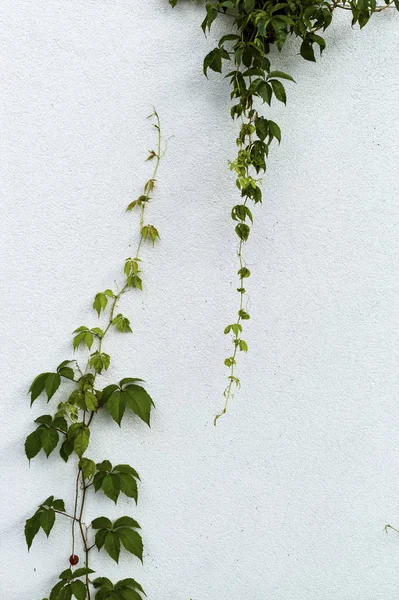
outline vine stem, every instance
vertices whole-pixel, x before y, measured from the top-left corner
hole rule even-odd
[[[244,282],[242,271],[244,267],[243,254],[244,239],[240,238],[237,253],[239,260],[240,287],[238,289],[240,295],[240,299],[238,317],[235,323],[236,327],[233,338],[234,350],[230,360],[230,367],[229,382],[223,393],[225,400],[223,408],[214,418],[214,426],[216,426],[218,420],[222,415],[226,414],[229,402],[233,395],[232,385],[240,386],[239,381],[235,374],[236,358],[239,346],[239,336],[242,319],[242,313],[244,306],[244,297],[245,293]],[[243,113],[244,117],[240,118],[243,124],[245,123],[244,118],[245,118],[249,127],[253,125],[252,117],[249,117],[248,110],[252,105],[252,97],[247,98],[247,105]],[[249,178],[250,174],[250,169],[248,164],[245,165],[245,177]],[[243,150],[244,142],[240,136],[239,153]],[[248,146],[250,149],[252,142],[252,135],[249,128],[249,137]],[[243,207],[247,205],[248,197],[246,197],[243,203]]]
[[[89,552],[96,544],[88,546],[88,527],[84,524],[83,519],[87,490],[93,483],[86,483],[83,471],[79,465],[76,483],[74,515],[66,515],[72,519],[72,554],[75,554],[75,523],[78,523],[85,555],[85,567],[89,570]],[[156,178],[160,163],[163,154],[161,148],[162,143],[160,118],[155,109],[152,116],[156,116],[156,123],[154,126],[157,130],[158,134],[157,141],[157,151],[154,157],[156,159],[151,182],[151,191],[153,191],[155,186]],[[115,294],[110,309],[108,321],[107,325],[101,337],[99,337],[98,351],[101,355],[103,342],[113,323],[115,311],[118,302],[123,293],[129,288],[127,281],[119,292]],[[144,222],[146,203],[141,206],[140,223],[140,236],[135,257],[139,261],[141,247],[144,239]],[[87,593],[87,600],[91,599],[89,575],[87,572],[85,580],[85,585]],[[94,417],[94,411],[92,411],[87,422],[87,427],[89,427]],[[81,492],[79,514],[78,516],[79,492],[79,483],[81,480]],[[86,410],[83,414],[82,424],[86,424]],[[90,360],[89,358],[85,372],[89,371],[90,367]],[[97,373],[94,373],[93,384],[93,388],[95,380]]]

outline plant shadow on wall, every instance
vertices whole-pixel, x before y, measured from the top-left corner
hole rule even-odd
[[[250,318],[246,308],[246,283],[251,274],[245,263],[244,249],[251,232],[253,216],[250,206],[262,202],[262,194],[260,174],[265,173],[270,146],[275,142],[281,143],[281,128],[272,120],[263,116],[257,106],[261,103],[271,106],[275,100],[286,104],[285,82],[295,82],[289,74],[273,69],[269,56],[273,48],[282,53],[288,37],[298,38],[300,44],[299,53],[305,60],[315,62],[317,54],[324,51],[326,43],[321,34],[330,26],[337,10],[350,11],[353,25],[363,28],[373,14],[392,8],[399,10],[399,0],[387,1],[382,5],[377,5],[376,0],[287,0],[213,0],[204,2],[206,13],[202,25],[204,33],[208,32],[216,19],[221,19],[229,32],[221,38],[217,46],[205,56],[203,67],[206,76],[210,70],[220,73],[225,69],[230,80],[232,105],[230,111],[232,119],[238,121],[237,154],[230,162],[230,169],[235,173],[239,199],[230,212],[235,225],[235,233],[238,239],[237,249],[238,265],[238,309],[236,319],[225,327],[224,333],[231,336],[232,350],[224,362],[228,370],[227,384],[224,393],[224,405],[215,418],[214,423],[225,413],[235,390],[240,387],[240,380],[237,376],[236,368],[239,351],[247,352],[248,346],[242,336],[244,322]],[[189,0],[168,0],[172,8]]]
[[[107,459],[97,463],[84,455],[89,446],[92,422],[99,411],[106,411],[120,427],[125,410],[129,410],[149,426],[153,401],[143,386],[143,381],[136,377],[126,377],[101,389],[98,379],[110,366],[111,360],[104,347],[104,341],[111,332],[124,334],[132,331],[129,319],[117,310],[119,298],[130,290],[142,291],[141,252],[145,243],[150,242],[153,247],[159,236],[157,229],[146,221],[146,208],[152,199],[155,190],[159,165],[167,147],[162,141],[160,120],[156,110],[150,117],[157,132],[156,148],[151,150],[147,159],[154,164],[152,176],[146,183],[142,194],[127,207],[128,211],[136,210],[139,215],[139,239],[135,255],[126,259],[124,267],[124,280],[120,288],[96,293],[92,308],[104,321],[103,327],[80,326],[74,331],[73,350],[83,347],[88,354],[85,366],[81,368],[77,360],[64,360],[54,372],[42,373],[35,378],[30,388],[31,404],[42,395],[50,402],[58,390],[62,390],[62,399],[53,415],[45,414],[35,419],[37,427],[26,439],[25,452],[30,461],[43,450],[47,458],[60,444],[59,455],[66,463],[71,456],[77,457],[73,462],[76,471],[74,489],[75,500],[72,508],[67,510],[63,500],[52,496],[46,499],[26,522],[25,535],[29,550],[35,537],[41,528],[48,538],[57,517],[69,519],[71,527],[71,539],[70,556],[65,558],[69,566],[61,572],[47,600],[90,600],[94,587],[96,600],[142,600],[145,595],[142,586],[132,578],[125,578],[114,584],[106,577],[92,577],[91,554],[93,549],[103,550],[117,563],[122,549],[142,561],[143,545],[139,523],[129,516],[122,516],[113,522],[105,516],[100,516],[87,525],[84,520],[85,505],[92,492],[103,494],[116,504],[121,493],[137,503],[139,475],[133,467],[127,464],[112,465]],[[83,566],[76,567],[80,562],[80,552],[83,551]]]

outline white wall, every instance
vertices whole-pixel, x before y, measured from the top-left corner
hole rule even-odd
[[[26,391],[33,377],[71,356],[71,331],[83,323],[96,323],[89,307],[94,293],[111,285],[137,237],[136,218],[123,212],[149,174],[146,152],[153,144],[153,132],[145,118],[154,103],[162,117],[164,134],[174,136],[159,175],[159,191],[149,217],[160,230],[162,242],[145,253],[145,293],[127,295],[121,307],[133,322],[134,336],[115,336],[107,344],[115,363],[110,380],[129,375],[145,378],[157,405],[152,429],[128,419],[121,431],[103,415],[95,427],[89,457],[133,464],[142,476],[139,507],[121,499],[117,507],[99,496],[89,499],[87,516],[133,514],[143,526],[145,564],[123,557],[119,568],[106,556],[94,554],[93,564],[99,574],[114,578],[131,575],[140,581],[153,600],[395,600],[399,582],[399,536],[382,532],[386,522],[399,525],[398,245],[399,17],[393,13],[377,15],[362,32],[350,29],[350,16],[342,13],[327,35],[328,49],[316,65],[302,61],[294,44],[274,64],[293,74],[299,84],[290,87],[288,106],[266,110],[283,128],[283,144],[272,152],[262,206],[255,209],[256,224],[245,254],[254,275],[249,282],[252,319],[245,329],[251,352],[239,362],[243,389],[216,430],[211,420],[220,407],[226,372],[222,363],[230,344],[222,332],[236,310],[235,239],[228,212],[236,199],[233,177],[225,165],[235,152],[235,127],[228,115],[228,83],[213,74],[208,82],[201,73],[202,57],[213,45],[217,31],[206,41],[199,27],[203,9],[190,3],[172,11],[166,0],[3,0],[1,8],[2,105],[1,266],[2,303],[1,476],[1,597],[10,600],[42,599],[66,565],[69,554],[69,524],[59,520],[48,541],[40,534],[28,555],[23,535],[23,522],[50,493],[72,504],[72,468],[55,456],[34,459],[29,469],[22,445],[35,417],[47,410],[42,399],[30,411]]]

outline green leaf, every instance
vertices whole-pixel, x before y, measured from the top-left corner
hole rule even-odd
[[[112,523],[109,518],[103,517],[99,517],[95,519],[94,519],[91,524],[94,530],[95,529],[111,529],[112,527]]]
[[[130,465],[124,464],[119,464],[121,465],[116,465],[113,470],[114,471],[116,472],[129,474],[136,478],[137,479],[141,480],[140,479],[139,475],[136,470],[131,467]]]
[[[106,474],[102,484],[102,489],[107,496],[116,503],[120,492],[120,476],[116,474]]]
[[[85,600],[86,598],[86,588],[83,582],[78,580],[74,581],[71,585],[72,593],[75,597],[78,600]]]
[[[64,581],[70,581],[73,577],[72,571],[71,568],[69,568],[65,570],[59,575],[59,579],[63,580]]]
[[[120,426],[126,407],[127,397],[125,392],[118,389],[113,392],[109,398],[107,403],[107,407],[109,412],[111,416],[118,424]]]
[[[112,325],[115,325],[117,330],[120,332],[132,332],[129,319],[125,317],[121,314],[119,313],[112,321]]]
[[[42,447],[41,436],[43,429],[39,428],[33,432],[26,438],[25,445],[25,452],[28,459],[30,460],[38,454]]]
[[[98,406],[98,400],[94,393],[90,392],[92,391],[87,390],[84,394],[84,398],[85,404],[88,410],[90,410],[94,412],[97,410]]]
[[[40,528],[40,514],[36,513],[34,516],[26,520],[26,522],[24,531],[27,545],[29,550],[32,544],[34,538],[38,532]]]
[[[144,388],[140,386],[132,384],[133,385],[128,385],[125,389],[127,396],[127,403],[129,408],[141,419],[150,427],[150,417],[151,409],[154,404],[151,398]]]
[[[41,431],[41,443],[42,447],[45,452],[47,457],[48,457],[58,444],[59,438],[59,434],[57,430],[53,428],[47,428]]]
[[[137,504],[138,492],[136,480],[130,475],[121,473],[119,476],[120,484],[120,491],[130,498],[134,498]]]
[[[79,457],[83,455],[87,448],[89,444],[90,436],[90,429],[85,425],[80,427],[75,438],[73,442],[74,450]]]
[[[136,556],[142,561],[143,549],[143,545],[141,536],[137,532],[127,528],[118,529],[117,533],[121,542],[127,551]]]
[[[108,300],[107,296],[103,293],[97,293],[94,300],[93,305],[93,307],[96,311],[99,317],[102,310],[105,310],[106,306],[107,306]]]
[[[54,500],[53,505],[52,503],[54,509],[58,511],[65,512],[65,505],[63,500],[61,499],[56,499],[58,500]]]
[[[85,479],[89,479],[94,476],[96,470],[96,466],[93,460],[89,459],[85,457],[82,457],[79,462],[79,467],[82,469],[83,475]]]
[[[66,360],[65,360],[57,367],[57,371],[61,376],[70,380],[74,380],[74,372],[73,368],[70,367],[66,365],[68,365],[74,361]]]
[[[64,417],[58,416],[60,417],[55,417],[51,424],[52,428],[58,429],[65,433],[67,432],[68,426],[66,419]]]
[[[52,422],[53,418],[49,415],[43,415],[34,420],[36,423],[43,424],[50,426]]]
[[[273,78],[273,77],[287,80],[291,81],[295,83],[296,83],[294,79],[289,74],[279,71],[270,71],[267,78]]]
[[[60,451],[60,455],[62,459],[66,462],[67,462],[70,455],[72,454],[73,450],[73,443],[67,439],[66,439],[61,446]]]
[[[120,527],[126,527],[140,529],[140,525],[132,518],[128,516],[124,516],[117,519],[114,523],[113,528],[116,529]]]
[[[128,377],[121,380],[120,380],[119,385],[122,389],[126,384],[131,383],[144,382],[144,380],[137,378]]]
[[[72,586],[69,584],[62,588],[57,598],[57,600],[71,600],[72,594]]]
[[[262,99],[265,102],[270,105],[272,96],[272,89],[270,85],[264,81],[262,81],[258,86],[256,91]]]
[[[129,588],[122,590],[122,596],[123,600],[142,600],[142,596],[135,590]]]
[[[60,581],[53,587],[51,592],[50,595],[49,600],[58,600],[59,596],[59,592],[61,591],[65,584],[65,582],[64,581]]]
[[[285,89],[283,85],[280,81],[276,80],[270,80],[271,86],[272,84],[273,91],[277,99],[283,103],[286,104],[286,94]]]
[[[145,593],[141,585],[133,579],[131,578],[127,578],[118,582],[115,586],[115,590],[130,588],[136,589],[143,593],[145,596]]]
[[[106,472],[104,471],[100,471],[96,473],[93,480],[93,483],[95,491],[96,492],[100,489],[101,489],[103,481],[106,475]]]
[[[101,395],[101,399],[100,403],[103,407],[107,402],[109,398],[112,394],[114,391],[119,389],[119,386],[115,384],[110,384],[112,385],[107,386],[102,390]]]
[[[108,535],[109,530],[107,529],[100,529],[96,532],[95,537],[95,544],[98,550],[100,550],[104,545],[106,536]]]
[[[96,463],[98,464],[96,466],[98,471],[109,471],[112,469],[112,465],[109,460],[105,460],[100,463]]]
[[[121,590],[121,596],[122,600],[142,600],[142,596],[136,591],[128,588]]]
[[[104,547],[106,551],[110,556],[114,560],[118,563],[119,559],[120,549],[120,543],[119,534],[114,532],[109,532],[105,539]]]
[[[300,49],[300,53],[302,57],[306,60],[314,62],[316,62],[314,51],[312,45],[309,41],[304,40],[301,45]]]
[[[31,405],[44,390],[47,377],[50,373],[42,373],[37,376],[33,381],[30,387],[29,391],[31,395]]]
[[[50,510],[44,510],[40,515],[40,525],[44,531],[47,536],[48,537],[54,525],[55,521],[55,513],[53,509],[48,509]]]
[[[104,577],[99,577],[101,578],[97,578],[93,581],[93,585],[96,589],[99,588],[103,588],[112,591],[114,587],[112,583],[109,579]]]
[[[94,573],[95,573],[95,571],[89,568],[84,567],[76,569],[73,573],[73,579],[77,578]]]
[[[281,132],[280,128],[275,122],[271,121],[269,121],[269,126],[270,132],[273,136],[273,137],[277,139],[280,144],[281,141]]]
[[[45,383],[45,388],[48,400],[49,401],[60,386],[61,380],[59,373],[49,373],[47,376]]]
[[[222,59],[230,60],[230,56],[227,51],[222,48],[215,48],[205,57],[203,65],[203,71],[206,77],[207,75],[207,71],[209,68],[214,71],[221,73],[222,69]]]

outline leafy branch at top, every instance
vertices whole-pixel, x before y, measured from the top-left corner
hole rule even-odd
[[[300,41],[299,53],[306,60],[315,62],[318,48],[320,55],[327,44],[320,34],[330,26],[336,9],[350,10],[352,14],[352,25],[359,24],[360,28],[364,27],[374,13],[393,7],[399,10],[399,0],[386,1],[384,5],[377,5],[376,0],[346,0],[329,2],[325,0],[294,0],[287,2],[276,2],[272,0],[211,0],[205,2],[206,14],[201,26],[206,35],[217,18],[224,18],[226,27],[230,27],[230,31],[220,39],[218,45],[205,56],[202,69],[207,77],[210,70],[221,74],[225,65],[229,68],[226,77],[230,79],[232,105],[230,111],[231,117],[238,122],[237,155],[230,163],[230,169],[235,173],[240,202],[235,204],[231,212],[237,238],[239,304],[236,319],[225,327],[224,333],[231,335],[233,350],[224,362],[229,371],[227,386],[224,391],[224,406],[214,419],[215,424],[221,415],[225,414],[234,389],[241,385],[236,373],[237,353],[248,350],[247,342],[242,338],[244,320],[251,318],[246,308],[246,281],[251,274],[244,260],[244,247],[250,235],[253,215],[248,205],[261,203],[262,195],[260,173],[265,174],[270,147],[273,141],[281,142],[281,132],[278,124],[260,114],[259,104],[270,106],[275,100],[286,104],[287,99],[285,83],[294,81],[291,75],[272,68],[268,56],[274,47],[281,52],[289,36],[296,38]],[[173,8],[181,0],[168,0]]]

